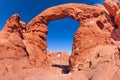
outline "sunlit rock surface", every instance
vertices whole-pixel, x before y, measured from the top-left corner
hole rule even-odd
[[[15,14],[8,19],[4,27],[0,33],[0,79],[3,80],[119,80],[120,78],[119,74],[120,72],[120,39],[119,34],[120,32],[119,27],[117,21],[120,21],[113,15],[116,15],[114,11],[109,11],[109,4],[108,6],[106,0],[105,0],[105,4],[106,10],[103,5],[101,5],[97,4],[92,6],[84,4],[73,4],[75,3],[61,5],[52,7],[45,10],[37,16],[31,20],[28,24],[26,24],[22,21],[20,21],[20,16],[17,14]],[[64,51],[58,52],[50,52],[46,50],[47,46],[46,38],[48,31],[47,24],[48,26],[49,21],[69,17],[74,19],[78,21],[80,25],[74,36],[74,40],[72,48],[72,53],[73,54],[69,55]],[[112,19],[115,18],[116,22]],[[117,25],[118,27],[116,27],[116,23]],[[111,3],[112,4],[115,2]],[[116,1],[115,4],[116,6]]]

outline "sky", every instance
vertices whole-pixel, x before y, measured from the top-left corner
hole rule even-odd
[[[90,5],[93,5],[97,3],[102,4],[103,2],[103,0],[0,0],[0,30],[2,29],[7,19],[12,15],[16,13],[20,15],[21,16],[21,20],[25,22],[26,23],[27,23],[33,18],[39,14],[41,12],[46,9],[50,7],[55,6],[62,4],[71,3],[82,3]],[[48,46],[47,50],[50,51],[65,51],[69,53],[71,53],[72,46],[73,42],[73,38],[74,34],[78,28],[80,24],[76,21],[70,18],[66,18],[62,19],[53,21],[50,21],[49,25],[48,23],[48,29],[47,42]]]

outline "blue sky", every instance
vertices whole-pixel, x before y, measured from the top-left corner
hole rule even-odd
[[[13,14],[17,13],[21,16],[21,20],[27,23],[34,17],[38,15],[39,13],[48,8],[54,6],[67,3],[83,3],[91,5],[98,3],[102,4],[103,2],[103,0],[0,0],[0,29],[2,29],[7,19]],[[79,23],[78,22],[74,20],[69,18],[64,18],[66,19],[63,19],[52,21],[48,24],[48,30],[49,30],[47,38],[48,47],[47,50],[52,51],[61,51],[63,50],[69,52],[67,53],[71,53],[71,50],[73,42],[73,36],[79,25]]]

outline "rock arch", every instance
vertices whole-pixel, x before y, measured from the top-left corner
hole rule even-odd
[[[109,17],[107,12],[105,11],[104,7],[100,5],[90,6],[83,4],[62,4],[64,5],[55,6],[48,9],[47,9],[41,13],[29,22],[26,28],[26,32],[24,34],[25,41],[23,42],[25,43],[27,47],[26,47],[28,52],[31,57],[40,58],[40,60],[45,60],[42,58],[46,58],[44,57],[47,53],[46,49],[47,47],[46,36],[48,31],[47,26],[47,25],[51,20],[55,20],[63,18],[68,17],[72,18],[76,20],[81,24],[77,31],[76,32],[74,36],[74,41],[72,49],[72,54],[70,58],[70,65],[71,69],[77,68],[78,70],[79,66],[81,60],[82,61],[87,55],[90,51],[90,50],[96,46],[101,45],[110,44],[111,41],[110,38],[113,27],[110,17]],[[97,23],[97,22],[101,22],[103,26],[101,29]]]

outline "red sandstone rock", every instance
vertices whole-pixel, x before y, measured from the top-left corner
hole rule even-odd
[[[14,14],[16,15],[11,16],[7,21],[4,28],[3,29],[0,33],[0,50],[1,56],[0,54],[0,59],[13,58],[11,59],[15,58],[13,59],[18,59],[22,57],[22,58],[28,55],[27,50],[26,52],[26,48],[22,40],[23,38],[22,29],[23,31],[25,26],[23,27],[20,22],[20,18],[18,14]]]
[[[80,65],[75,65],[78,66],[79,66],[79,71],[74,71],[73,73],[65,74],[57,74],[41,68],[30,67],[29,63],[27,63],[27,60],[25,58],[20,60],[15,61],[13,60],[0,60],[0,71],[3,71],[2,76],[0,78],[3,80],[35,80],[35,79],[42,80],[50,80],[48,79],[57,80],[55,79],[62,80],[80,80],[78,79],[85,80],[91,80],[89,79],[96,80],[118,80],[120,79],[119,74],[120,71],[119,70],[120,61],[119,56],[119,45],[120,43],[116,42],[115,41],[114,45],[98,46],[93,49],[92,50],[88,56],[84,58],[85,59],[79,62]],[[26,64],[21,64],[24,63]]]
[[[120,2],[119,4],[118,0],[104,0],[104,5],[107,10],[114,18],[114,20],[118,27],[120,28]]]
[[[113,9],[113,12],[107,11],[105,9],[102,5],[98,5],[90,6],[83,4],[63,4],[65,5],[61,5],[49,8],[44,11],[37,16],[26,25],[24,22],[20,21],[20,19],[19,15],[15,14],[9,19],[7,21],[4,28],[3,29],[0,33],[0,79],[5,80],[58,80],[111,80],[119,80],[120,78],[119,74],[120,72],[119,68],[120,64],[120,58],[119,60],[120,52],[120,40],[119,36],[120,30],[115,28],[115,24],[108,12],[113,16],[115,15]],[[46,50],[47,46],[46,38],[48,30],[47,25],[49,21],[63,18],[68,17],[69,17],[74,19],[78,21],[80,24],[80,26],[76,32],[74,36],[74,42],[72,48],[72,53],[70,56],[65,52],[49,52]],[[67,73],[69,68],[70,68],[70,70],[69,74],[65,74],[60,74],[65,72],[67,69]],[[119,22],[119,21],[118,17],[114,19]],[[115,9],[116,11],[116,7],[115,5]],[[116,6],[116,1],[115,4]],[[46,68],[44,69],[41,68]]]
[[[107,12],[105,12],[105,8],[101,5],[90,6],[82,4],[66,4],[58,6],[57,6],[50,8],[46,10],[41,13],[28,23],[26,30],[25,38],[25,42],[30,46],[28,48],[30,47],[34,49],[29,49],[30,50],[37,51],[37,54],[31,53],[29,54],[36,56],[34,55],[38,55],[38,53],[42,54],[46,54],[47,50],[46,52],[47,43],[46,41],[47,31],[48,33],[47,25],[49,21],[63,18],[68,17],[72,18],[80,22],[80,26],[74,36],[74,41],[72,49],[72,54],[70,58],[70,63],[71,69],[75,67],[74,66],[77,62],[81,61],[82,58],[87,54],[89,54],[90,50],[95,47],[99,45],[102,45],[111,44],[111,39],[110,39],[113,28],[113,24],[111,19]],[[34,45],[34,48],[33,47]]]
[[[26,24],[24,22],[20,21],[20,16],[17,14],[15,14],[11,16],[7,21],[2,31],[8,33],[15,33],[19,36],[22,37],[23,36],[22,32],[25,28]]]
[[[120,28],[119,30],[120,26],[120,2],[119,4],[118,0],[104,0],[104,5],[108,12],[113,16],[114,20],[115,23],[113,24],[117,24],[116,28],[119,27],[117,28],[119,29],[114,29],[111,36],[114,40],[119,40],[120,36],[119,37]]]

